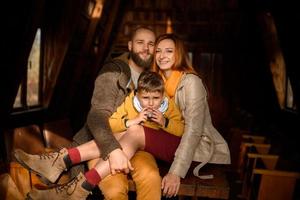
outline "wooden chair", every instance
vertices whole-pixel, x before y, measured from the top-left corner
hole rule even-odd
[[[278,170],[258,169],[254,169],[253,172],[253,179],[257,179],[260,183],[254,188],[258,188],[252,191],[251,197],[252,197],[258,200],[291,200],[296,199],[294,196],[295,189],[296,183],[300,178],[300,173],[298,172],[297,172]]]
[[[274,170],[278,161],[279,157],[278,155],[263,154],[255,153],[248,153],[246,159],[246,161],[243,174],[244,174],[244,176],[242,180],[242,187],[241,194],[237,196],[239,196],[245,198],[249,198],[251,192],[253,180],[253,170],[258,167],[265,168],[270,170]]]
[[[244,163],[245,157],[251,146],[255,146],[256,147],[262,152],[268,152],[270,148],[271,147],[267,144],[267,140],[265,136],[262,136],[254,133],[248,130],[243,130],[239,128],[234,127],[230,129],[229,133],[230,137],[229,142],[228,142],[231,154],[231,170],[232,172],[236,172],[239,178],[240,178],[241,174],[240,173]],[[260,145],[255,145],[257,144],[262,144]],[[263,145],[266,144],[268,145]]]
[[[52,121],[44,123],[43,126],[43,130],[42,130],[46,148],[52,149],[56,149],[64,147],[71,143],[73,135],[73,131],[71,127],[69,119],[62,119],[60,120]]]
[[[246,141],[250,143],[262,144],[266,142],[266,137],[264,136],[253,135],[247,134],[242,134],[243,141],[246,142]]]
[[[8,162],[12,161],[16,161],[13,155],[12,154],[13,150],[18,148],[22,149],[27,152],[33,154],[39,154],[44,152],[45,148],[42,134],[38,125],[32,124],[34,125],[32,125],[10,129],[4,131],[4,136],[6,147],[5,147],[7,154]]]
[[[262,154],[267,154],[270,152],[271,144],[264,144],[256,143],[242,142],[241,146],[240,147],[240,152],[238,162],[238,166],[237,171],[240,180],[243,180],[244,176],[245,168],[245,164],[247,161],[247,154],[251,152],[253,153]]]
[[[28,153],[33,154],[41,154],[54,149],[67,145],[70,141],[66,136],[70,136],[72,132],[70,131],[70,127],[67,120],[59,120],[61,121],[45,123],[43,127],[43,131],[40,130],[40,126],[36,125],[31,125],[23,127],[16,128],[9,130],[5,131],[6,149],[7,152],[13,152],[14,149],[18,148],[22,149]],[[10,162],[9,171],[11,177],[16,184],[21,193],[24,197],[33,187],[43,188],[48,187],[33,173],[32,173],[16,162],[15,158],[9,154],[8,156]],[[68,173],[64,173],[62,177],[59,179],[58,183],[64,183],[68,181],[69,177]]]
[[[45,150],[43,139],[40,129],[41,128],[37,125],[34,124],[32,125],[6,130],[4,131],[4,135],[6,147],[5,147],[9,164],[8,169],[9,167],[9,174],[15,184],[23,197],[24,198],[26,194],[30,191],[33,183],[35,179],[29,171],[23,167],[18,163],[16,161],[12,153],[14,149],[18,148],[22,149],[27,152],[33,154],[40,154],[46,151]]]
[[[240,195],[246,199],[265,200],[278,200],[285,199],[290,200],[294,199],[293,194],[295,190],[296,181],[300,178],[300,173],[298,172],[280,169],[278,169],[280,159],[278,155],[270,155],[251,153],[247,153],[247,171],[243,182],[242,195]],[[285,166],[286,168],[290,168],[289,166]]]

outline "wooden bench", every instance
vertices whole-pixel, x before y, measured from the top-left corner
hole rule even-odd
[[[193,199],[197,199],[197,197],[201,197],[217,199],[229,199],[230,188],[229,183],[227,177],[226,170],[227,166],[222,165],[208,164],[201,168],[199,175],[206,175],[211,174],[215,177],[212,179],[200,179],[193,175],[192,171],[196,165],[196,163],[192,163],[192,165],[185,179],[182,178],[180,188],[178,193],[179,199],[183,199],[184,197],[189,196],[193,198]],[[168,169],[168,165],[161,163],[157,163],[159,164],[160,172],[162,176],[167,173]],[[135,191],[135,184],[131,179],[129,182],[129,191]]]
[[[278,155],[263,154],[255,153],[247,153],[245,166],[244,169],[244,173],[243,171],[244,176],[242,180],[242,187],[241,194],[238,196],[245,198],[249,198],[251,192],[253,179],[253,170],[258,167],[260,167],[272,170],[275,169],[276,165],[278,161],[279,157]]]
[[[293,171],[278,169],[279,157],[278,155],[266,155],[251,153],[247,153],[247,172],[243,184],[242,195],[245,199],[268,200],[279,200],[283,199],[290,200],[294,199],[293,194],[295,190],[296,182],[300,177],[300,173]]]
[[[237,171],[239,175],[239,178],[242,180],[244,176],[245,166],[246,161],[247,163],[247,154],[251,152],[257,153],[260,154],[268,154],[270,150],[271,146],[271,144],[260,144],[245,142],[244,142],[241,144],[239,158],[238,162],[238,166]]]
[[[253,190],[252,196],[253,196],[258,200],[291,200],[296,199],[294,196],[296,181],[300,179],[300,173],[298,172],[297,172],[278,170],[258,169],[254,169],[253,172],[253,178],[259,180],[259,185],[257,185],[257,190]]]
[[[269,151],[270,147],[265,136],[259,135],[248,130],[244,130],[236,127],[234,127],[230,129],[229,134],[230,136],[228,144],[229,144],[229,148],[231,153],[231,168],[232,172],[235,172],[237,176],[241,176],[240,172],[243,167],[245,157],[248,151],[253,147],[250,147],[256,145],[254,146],[258,147],[259,151],[264,152]]]

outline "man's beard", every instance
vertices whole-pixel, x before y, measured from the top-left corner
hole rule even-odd
[[[146,69],[149,69],[152,63],[153,59],[153,55],[151,53],[150,56],[148,59],[144,60],[139,56],[139,54],[132,51],[130,51],[130,56],[133,61],[139,66]]]

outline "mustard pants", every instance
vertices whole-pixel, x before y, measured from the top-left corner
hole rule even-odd
[[[136,187],[137,200],[161,200],[161,178],[159,172],[158,167],[154,158],[151,154],[143,151],[138,151],[135,156],[131,159],[131,163],[135,169],[131,173],[132,179],[134,180]],[[99,187],[101,190],[106,200],[128,200],[128,182],[127,175],[121,173],[118,174],[113,176],[111,175],[105,178],[99,183]]]

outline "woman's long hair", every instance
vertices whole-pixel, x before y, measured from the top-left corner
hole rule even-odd
[[[160,70],[160,69],[156,62],[156,52],[158,44],[163,40],[169,39],[173,41],[175,44],[175,62],[173,66],[172,65],[172,70],[176,70],[181,71],[188,73],[192,73],[196,75],[197,75],[197,73],[192,66],[190,61],[185,47],[182,40],[179,39],[176,35],[172,33],[167,33],[169,34],[163,34],[157,37],[155,44],[154,51],[154,61],[152,67],[152,71],[157,72],[161,71]]]

